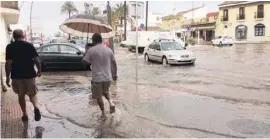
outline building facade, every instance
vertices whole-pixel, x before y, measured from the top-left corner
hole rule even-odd
[[[0,58],[1,62],[5,62],[5,49],[8,43],[10,43],[11,35],[12,30],[10,29],[10,25],[15,24],[17,24],[19,18],[20,12],[18,6],[18,1],[1,1],[0,10],[1,15],[0,19],[1,23],[0,25],[1,29],[0,34],[0,41],[1,45],[0,50]]]
[[[215,26],[218,16],[218,12],[210,12],[212,13],[208,13],[202,18],[197,18],[186,20],[184,20],[182,24],[182,28],[187,28],[189,29],[184,31],[186,37],[196,39],[197,44],[201,44],[204,43],[209,42],[214,38],[215,34]]]
[[[202,5],[202,6],[194,8],[184,11],[179,12],[175,14],[172,14],[162,17],[162,29],[168,31],[174,31],[178,32],[183,29],[182,26],[182,24],[184,20],[188,20],[196,18],[201,18],[205,17],[206,14],[206,12],[207,14],[205,5]]]
[[[265,42],[270,41],[270,1],[226,1],[219,5],[219,20],[217,20],[216,25],[216,36],[221,36],[223,35],[232,37],[236,42]]]

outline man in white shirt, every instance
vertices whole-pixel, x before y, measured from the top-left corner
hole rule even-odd
[[[104,46],[101,35],[97,33],[93,35],[92,40],[92,42],[96,45],[90,48],[89,48],[84,57],[82,61],[86,64],[91,64],[92,68],[92,79],[91,84],[92,98],[97,100],[98,103],[102,112],[102,117],[106,117],[105,111],[104,108],[104,103],[102,98],[103,94],[108,101],[110,106],[110,114],[115,113],[115,107],[112,101],[110,96],[109,89],[112,80],[117,80],[117,66],[114,55],[111,49],[107,47]]]

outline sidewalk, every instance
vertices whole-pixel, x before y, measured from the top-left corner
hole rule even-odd
[[[21,120],[22,113],[19,105],[17,101],[17,97],[10,89],[6,92],[2,92],[1,95],[1,138],[26,138],[28,133],[28,128],[27,130],[28,124],[23,124],[23,122]]]

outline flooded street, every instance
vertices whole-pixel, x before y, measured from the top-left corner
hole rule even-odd
[[[139,54],[138,63],[138,81],[135,76],[136,72],[135,68],[136,58],[134,53],[128,52],[122,48],[116,49],[116,56],[118,67],[118,81],[113,83],[111,89],[112,96],[117,108],[116,113],[104,121],[100,120],[100,111],[95,101],[91,100],[90,81],[91,79],[89,71],[52,71],[44,72],[42,77],[38,79],[39,96],[42,107],[42,112],[43,120],[37,126],[41,126],[44,128],[43,137],[270,137],[270,62],[267,58],[270,54],[270,49],[269,44],[261,45],[250,44],[248,45],[235,45],[231,47],[193,46],[186,48],[195,54],[197,59],[195,65],[175,66],[164,66],[160,63],[144,62],[144,56]],[[107,112],[109,105],[106,103]]]

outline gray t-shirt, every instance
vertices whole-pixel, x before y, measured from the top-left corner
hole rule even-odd
[[[95,82],[105,82],[112,81],[112,72],[111,74],[112,68],[112,61],[116,60],[115,59],[114,55],[111,49],[107,47],[106,48],[103,44],[99,44],[95,46],[90,48],[89,48],[84,57],[83,60],[89,63],[91,63],[92,71],[92,81]]]

